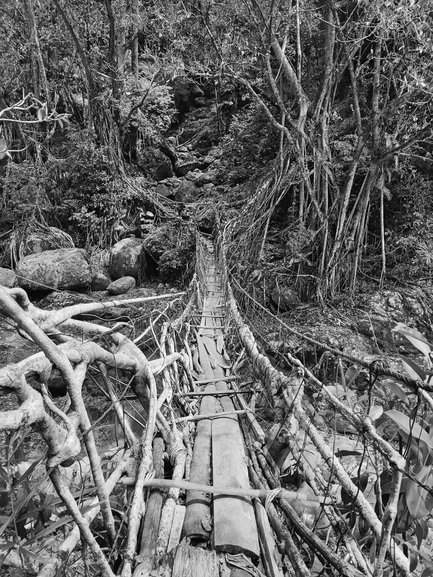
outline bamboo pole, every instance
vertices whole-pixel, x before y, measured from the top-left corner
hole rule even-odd
[[[207,488],[210,482],[211,421],[208,419],[203,419],[197,423],[196,435],[193,452],[190,473],[190,478],[192,482],[188,487],[179,487],[188,489],[186,501],[186,511],[183,530],[184,536],[200,540],[205,542],[209,540],[211,528],[210,522],[211,512],[210,506],[211,500],[210,494]],[[207,396],[201,401],[200,412],[203,414],[214,412],[217,406],[215,397],[211,396]],[[210,392],[215,391],[215,386],[210,383],[205,391]]]
[[[150,494],[147,500],[138,559],[139,563],[134,571],[134,577],[137,577],[151,571],[154,559],[153,557],[156,550],[157,535],[160,522],[161,513],[164,496],[163,492],[157,487],[152,487]],[[156,436],[153,442],[153,464],[155,475],[161,477],[164,471],[164,463],[163,459],[164,447],[164,442],[162,437]]]

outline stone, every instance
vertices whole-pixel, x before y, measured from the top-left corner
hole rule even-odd
[[[131,276],[138,280],[142,275],[144,271],[144,259],[143,242],[141,239],[133,238],[124,238],[113,246],[110,252],[110,257],[108,270],[110,277],[114,280],[127,276]]]
[[[50,250],[54,250],[62,248],[75,248],[72,238],[67,234],[55,227],[47,227],[42,232],[34,231],[27,235],[22,245],[22,255],[25,256]]]
[[[1,285],[8,288],[13,288],[17,283],[17,277],[14,271],[6,268],[0,267],[0,285]]]
[[[91,285],[91,290],[94,291],[102,291],[106,290],[108,286],[111,282],[111,280],[108,276],[101,272],[95,272],[92,278]]]
[[[50,250],[26,256],[19,261],[16,270],[19,286],[27,290],[63,290],[74,289],[76,290],[89,288],[92,276],[88,256],[85,250],[74,248],[62,248],[64,249]]]
[[[100,291],[89,295],[81,293],[61,292],[55,292],[51,293],[38,302],[37,306],[45,310],[59,309],[70,306],[86,303],[103,302],[112,300],[112,296],[105,291]],[[134,310],[127,307],[116,307],[108,306],[108,307],[98,311],[97,314],[98,319],[114,319],[119,322],[130,321],[134,314]],[[95,319],[95,313],[85,313],[77,317],[81,320],[87,320],[98,323]]]
[[[95,299],[87,294],[74,292],[64,292],[56,291],[50,293],[37,302],[37,306],[45,310],[54,310],[85,303],[91,303],[95,302]]]
[[[167,185],[172,188],[176,188],[181,184],[182,180],[176,177],[172,177],[172,178],[166,180]]]
[[[2,323],[0,330],[0,366],[1,366],[11,363],[17,363],[27,357],[36,353],[40,352],[39,347],[34,343],[18,334],[16,330],[7,326],[6,323]]]
[[[176,170],[176,175],[180,177],[185,176],[192,171],[199,169],[202,164],[201,162],[196,159],[194,159],[177,165]]]
[[[161,256],[170,244],[170,236],[164,232],[164,227],[157,227],[145,237],[144,242],[144,250],[150,261],[156,267]]]
[[[193,170],[195,171],[190,172],[186,175],[186,179],[197,184],[199,184],[201,180],[203,177],[203,173],[201,170],[197,169]]]
[[[194,202],[197,198],[199,191],[198,187],[191,181],[185,180],[181,184],[175,191],[175,197],[176,201],[185,203]]]
[[[201,174],[197,182],[198,185],[213,184],[215,184],[218,176],[216,171],[212,170],[210,170],[206,172]]]
[[[214,189],[215,187],[216,186],[212,183],[207,183],[203,185],[203,190],[207,192],[208,192]]]
[[[158,183],[158,184],[156,188],[156,193],[166,198],[173,196],[173,190],[168,186],[166,184]]]
[[[173,168],[171,162],[167,160],[162,162],[157,167],[153,174],[153,179],[157,181],[160,181],[169,178],[173,176]]]
[[[208,166],[214,162],[216,160],[214,156],[208,155],[203,158],[203,165]]]
[[[203,119],[197,119],[193,121],[189,121],[187,125],[185,125],[184,129],[178,138],[181,145],[186,145],[187,150],[192,150],[195,148],[188,143],[193,139],[201,140],[208,131],[209,120],[207,118]]]
[[[124,294],[135,288],[136,282],[135,278],[131,276],[125,276],[110,283],[107,288],[107,292],[112,295],[117,295]]]
[[[275,287],[271,294],[271,300],[280,312],[286,312],[290,311],[298,306],[300,302],[299,298],[295,291],[287,287]]]

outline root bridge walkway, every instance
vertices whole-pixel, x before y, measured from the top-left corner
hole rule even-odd
[[[155,297],[72,306],[56,311],[44,311],[31,304],[24,290],[0,288],[0,312],[43,351],[22,361],[0,368],[0,393],[14,395],[18,405],[0,413],[0,432],[18,431],[33,427],[40,431],[49,449],[47,481],[65,505],[76,526],[52,550],[41,552],[37,533],[29,529],[29,556],[22,556],[11,537],[5,558],[43,577],[54,577],[67,557],[83,569],[83,557],[75,550],[81,538],[95,562],[98,574],[109,577],[220,577],[270,577],[322,575],[379,577],[391,566],[401,575],[409,575],[409,559],[391,532],[396,518],[396,504],[407,462],[378,432],[366,411],[355,410],[316,378],[298,359],[286,353],[287,371],[280,373],[260,350],[249,326],[244,322],[228,276],[223,242],[215,246],[208,237],[198,236],[196,273],[189,291],[189,302],[174,321],[160,323],[165,312],[177,309],[182,294],[156,297],[171,300],[151,324],[132,338],[122,322],[112,328],[77,319],[77,315],[127,303],[139,304]],[[90,375],[110,402],[110,410],[124,429],[124,448],[114,457],[108,473],[103,467],[98,450],[96,430],[82,397]],[[340,435],[315,413],[313,398],[303,391],[306,381],[325,406],[351,426],[351,435]],[[390,493],[379,518],[372,498],[372,488],[383,468],[390,467]],[[127,535],[119,548],[120,531],[112,496],[123,489],[127,501]],[[62,411],[48,395],[52,374],[59,372],[68,390],[68,401]],[[139,344],[152,337],[160,357],[148,361]],[[106,529],[106,545],[103,549],[91,525],[98,514]],[[86,479],[93,478],[93,494],[90,498],[77,485],[86,466]],[[367,471],[371,489],[361,490],[353,477]],[[138,437],[133,425],[137,411],[145,429]],[[3,529],[13,536],[13,514],[4,522]],[[370,539],[359,539],[359,522],[369,531]],[[283,486],[281,474],[284,469],[291,471],[290,484]],[[76,462],[84,443],[88,461]],[[338,454],[338,448],[349,449],[350,461]],[[15,510],[25,519],[24,503],[19,503]],[[120,562],[113,564],[113,550]],[[125,401],[134,396],[138,403]]]

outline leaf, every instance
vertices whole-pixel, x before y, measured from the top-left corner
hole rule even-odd
[[[407,395],[400,385],[393,381],[389,379],[386,380],[382,382],[389,390],[392,393],[405,403],[407,400]]]
[[[392,331],[404,336],[407,340],[428,358],[431,351],[430,345],[422,333],[415,329],[410,328],[403,323],[398,323]]]
[[[51,534],[55,532],[60,528],[69,524],[73,522],[73,517],[68,515],[60,518],[56,521],[51,523],[45,528],[42,531],[38,532],[36,536],[26,541],[26,545],[30,545],[39,540],[45,538]]]
[[[5,138],[1,137],[0,140],[0,160],[2,160],[5,156],[9,156],[8,151],[8,146],[7,142]]]
[[[352,390],[348,389],[342,385],[337,384],[335,385],[327,385],[326,390],[340,400],[346,399],[350,400],[357,396],[356,395]]]
[[[428,492],[422,488],[414,481],[410,481],[404,494],[408,509],[413,519],[415,520],[424,518],[430,514],[431,508],[427,508],[427,500]],[[425,483],[430,475],[430,467],[423,467],[422,475],[418,474],[417,476],[420,482]]]
[[[345,456],[354,455],[359,455],[363,453],[363,445],[358,440],[349,438],[341,437],[343,438],[337,437],[335,440],[333,447],[336,456],[340,458]]]
[[[376,421],[383,413],[383,407],[379,405],[372,405],[370,408],[368,415],[372,422]]]
[[[370,559],[370,563],[374,564],[375,560],[376,560],[377,554],[376,550],[377,544],[376,538],[373,538],[372,543],[370,547],[369,557]]]
[[[418,565],[419,557],[420,556],[416,554],[410,557],[410,565],[409,569],[411,573],[414,572]]]
[[[47,109],[47,105],[45,102],[42,107],[37,111],[37,117],[40,122],[44,121],[47,119],[48,113]]]
[[[352,365],[345,373],[344,375],[346,386],[350,386],[358,375],[360,374],[362,368],[358,368],[354,365]]]
[[[400,356],[403,363],[406,371],[412,379],[425,381],[427,377],[427,373],[416,363],[410,359]]]
[[[420,441],[426,445],[429,449],[433,450],[433,442],[428,434],[418,423],[413,421],[414,420],[397,410],[389,410],[384,413],[387,417],[393,421],[398,426],[400,431],[408,437],[412,436],[414,440]]]
[[[310,575],[312,576],[316,575],[318,576],[323,574],[324,565],[323,567],[323,565],[317,556],[314,556],[314,560],[313,564],[310,568]]]
[[[422,541],[428,537],[429,529],[427,523],[424,519],[419,519],[416,524],[416,533],[417,543],[418,549],[420,549],[422,542]]]

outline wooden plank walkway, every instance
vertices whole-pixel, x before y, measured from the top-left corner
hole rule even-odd
[[[243,553],[252,559],[257,560],[260,553],[258,535],[253,504],[249,498],[220,495],[214,496],[212,504],[208,495],[195,491],[188,491],[183,535],[198,540],[208,541],[212,533],[212,544],[217,551],[234,554]],[[230,374],[230,361],[224,352],[222,307],[224,298],[218,273],[216,267],[212,244],[208,240],[205,245],[207,253],[207,266],[204,296],[200,326],[196,334],[200,365],[203,371],[199,378],[198,383],[208,384],[204,387],[205,396],[201,399],[200,414],[221,413],[232,412],[236,409],[231,398],[227,394],[228,384],[236,378]],[[244,442],[237,415],[233,414],[219,418],[207,419],[198,422],[192,462],[190,480],[194,482],[242,488],[250,488]],[[225,396],[218,395],[212,396],[212,392],[224,392]],[[212,512],[213,527],[209,524]]]

